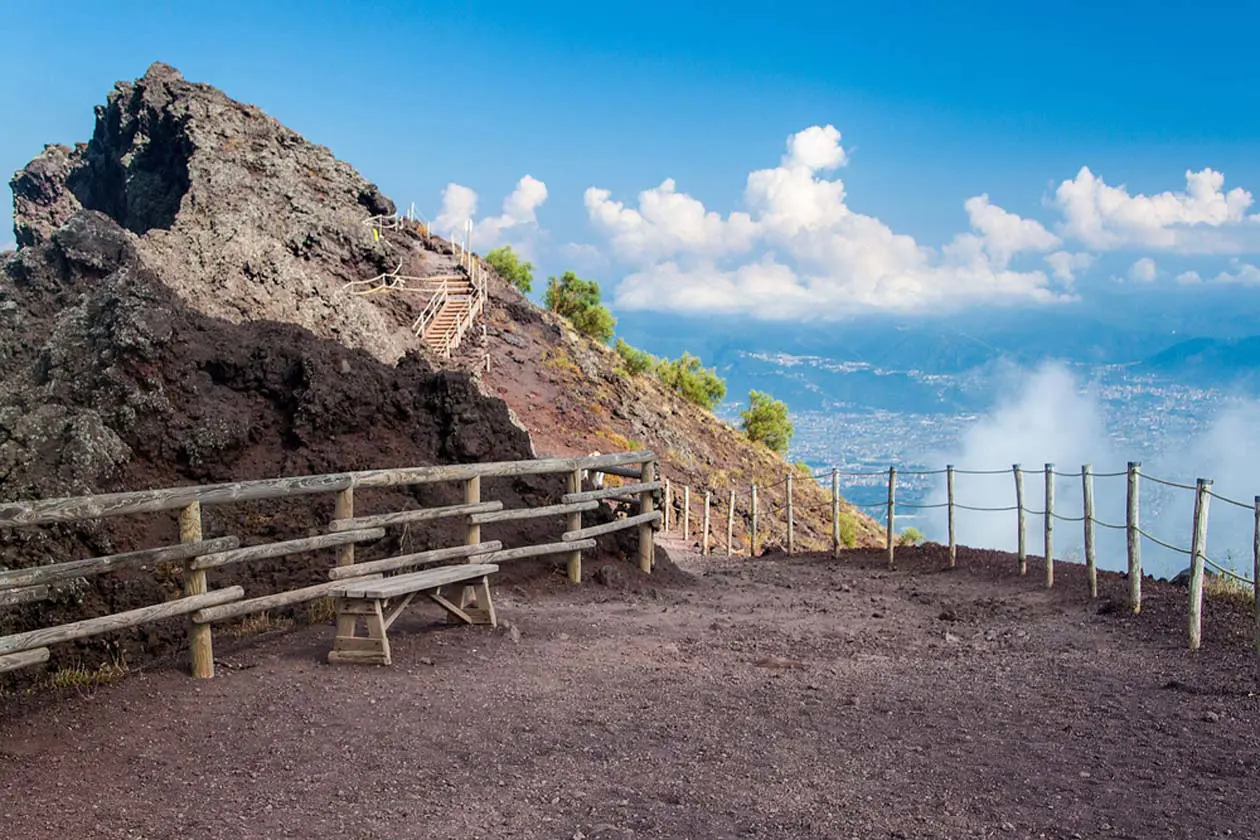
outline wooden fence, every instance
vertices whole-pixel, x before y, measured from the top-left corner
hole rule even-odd
[[[944,478],[945,501],[932,504],[897,503],[897,467],[881,471],[846,471],[835,469],[809,475],[815,481],[830,476],[830,515],[833,553],[838,557],[842,548],[839,476],[883,477],[887,487],[886,501],[879,505],[885,516],[885,544],[889,569],[894,568],[898,539],[895,528],[898,507],[915,510],[942,509],[946,511],[949,568],[957,566],[956,511],[1014,512],[1019,574],[1028,573],[1028,516],[1041,517],[1045,587],[1054,587],[1056,523],[1073,523],[1082,526],[1089,598],[1098,596],[1095,528],[1099,527],[1125,532],[1128,606],[1133,613],[1140,613],[1142,600],[1142,548],[1144,539],[1190,559],[1187,632],[1190,650],[1198,650],[1202,641],[1202,611],[1205,573],[1208,567],[1250,589],[1254,605],[1254,649],[1260,654],[1260,494],[1250,504],[1212,492],[1213,481],[1200,478],[1192,485],[1143,474],[1139,462],[1130,462],[1124,471],[1097,473],[1087,463],[1078,472],[1062,473],[1051,463],[1038,470],[1025,470],[1018,463],[1008,469],[962,470],[951,465],[939,470],[902,470],[901,475]],[[726,554],[735,555],[734,527],[737,517],[737,499],[746,499],[747,554],[754,557],[765,536],[759,498],[767,486],[692,493],[691,486],[678,486],[665,478],[664,531],[698,541],[702,554],[709,555],[713,546],[714,498],[726,498]],[[1215,500],[1253,513],[1252,578],[1240,575],[1211,559],[1207,553],[1210,502]],[[1188,522],[1191,539],[1189,548],[1179,547],[1157,537],[1141,526],[1140,488],[1144,479],[1162,486],[1194,492],[1193,513]],[[963,504],[956,499],[956,477],[1011,475],[1014,506],[988,507]],[[1126,478],[1126,514],[1124,524],[1107,522],[1095,516],[1094,483],[1095,478]],[[1082,515],[1069,517],[1055,511],[1055,478],[1080,480]],[[796,512],[793,496],[794,476],[790,473],[772,487],[784,487],[783,501],[774,511],[785,515],[787,553],[796,553]],[[1044,509],[1032,511],[1026,503],[1024,478],[1035,474],[1044,480]],[[696,510],[698,528],[693,530],[693,506]]]
[[[653,529],[662,514],[655,510],[656,458],[650,450],[585,457],[403,468],[261,480],[0,504],[0,528],[18,528],[178,510],[179,544],[0,572],[0,607],[46,600],[50,584],[155,563],[178,563],[182,571],[182,596],[164,603],[0,637],[0,672],[47,662],[49,646],[179,616],[188,616],[192,675],[202,678],[214,676],[212,628],[213,623],[322,598],[349,579],[380,575],[423,564],[452,560],[494,564],[541,555],[565,554],[569,580],[580,583],[582,552],[596,547],[596,537],[623,529],[637,528],[639,569],[650,574],[654,555]],[[333,518],[326,534],[244,547],[237,536],[203,537],[202,506],[335,494]],[[241,585],[210,590],[206,571],[228,565],[282,557],[335,547],[337,565],[329,570],[330,582],[249,598]],[[356,564],[355,545],[384,537],[388,528],[453,517],[465,521],[465,543]],[[464,503],[356,517],[355,491],[440,482],[462,482]],[[481,478],[557,474],[567,476],[567,492],[557,504],[505,510],[501,501],[482,499]],[[483,524],[565,515],[567,526],[556,542],[506,548],[499,540],[482,540]],[[582,513],[597,508],[603,498],[631,494],[639,514],[583,528]],[[582,492],[582,472],[632,472],[638,481],[633,486]]]

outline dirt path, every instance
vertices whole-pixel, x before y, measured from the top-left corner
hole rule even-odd
[[[22,705],[11,701],[0,723],[0,835],[18,838],[705,838],[1256,837],[1254,803],[1260,791],[1260,711],[1255,660],[1237,645],[1213,637],[1199,656],[1183,652],[1172,605],[1182,590],[1150,586],[1150,616],[1133,619],[1079,597],[1068,572],[1052,594],[1011,573],[1007,556],[965,551],[959,571],[939,572],[939,551],[909,552],[896,572],[884,571],[878,553],[756,561],[679,557],[699,577],[688,585],[619,590],[591,584],[556,596],[506,587],[499,598],[505,629],[431,627],[436,616],[421,608],[395,626],[393,669],[325,666],[331,628],[320,627],[253,640],[226,654],[221,679],[197,684],[175,671],[145,672],[91,696]],[[1108,577],[1103,596],[1119,596],[1123,582]]]

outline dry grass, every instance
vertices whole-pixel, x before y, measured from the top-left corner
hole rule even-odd
[[[307,624],[321,624],[333,620],[336,616],[336,607],[335,600],[330,597],[323,597],[308,603],[307,608]]]
[[[229,633],[236,638],[245,638],[260,635],[279,630],[285,630],[293,627],[295,622],[291,619],[273,616],[270,612],[262,612],[245,618],[228,629]]]
[[[81,663],[71,667],[61,668],[51,672],[42,677],[31,691],[47,688],[62,690],[69,689],[84,692],[90,692],[101,687],[115,684],[123,679],[130,669],[122,658],[115,658],[95,668],[89,668]]]

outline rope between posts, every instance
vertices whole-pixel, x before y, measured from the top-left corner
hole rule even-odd
[[[1128,472],[1124,471],[1119,472],[1091,473],[1091,477],[1098,478],[1127,477]]]
[[[1075,517],[1067,517],[1056,513],[1051,515],[1058,520],[1068,522],[1085,522],[1085,516]]]
[[[1052,470],[1052,474],[1057,477],[1066,478],[1079,478],[1084,474],[1080,471],[1070,473],[1066,473],[1055,470]]]
[[[955,503],[955,507],[960,509],[981,512],[1004,512],[1017,510],[1019,506],[995,507],[979,507],[964,505],[959,503]]]
[[[1127,525],[1120,525],[1112,524],[1095,518],[1092,520],[1096,525],[1115,530],[1127,530]]]
[[[916,504],[901,502],[896,503],[896,508],[921,509],[934,509],[948,507],[948,502],[927,505],[923,504]]]
[[[1158,484],[1175,488],[1196,491],[1197,487],[1193,485],[1189,485],[1162,479],[1142,473],[1141,477]]]
[[[1136,528],[1137,532],[1151,541],[1172,551],[1191,556],[1192,552],[1188,549],[1181,548],[1177,546],[1167,543],[1160,539],[1155,537],[1141,528]]]
[[[1254,504],[1246,504],[1218,494],[1210,490],[1209,490],[1207,494],[1221,501],[1249,511],[1254,510]]]
[[[984,470],[970,470],[956,469],[954,473],[961,475],[997,475],[1008,474],[1013,471],[1008,468],[1006,469]]]
[[[1254,586],[1254,581],[1221,566],[1213,561],[1205,555],[1202,555],[1206,564],[1216,570],[1219,574],[1227,576],[1246,584]]]

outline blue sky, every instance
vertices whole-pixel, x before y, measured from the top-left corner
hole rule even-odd
[[[500,214],[500,204],[526,174],[546,185],[546,200],[478,231],[528,250],[546,274],[574,265],[600,280],[618,306],[781,316],[845,315],[872,308],[915,313],[949,307],[1063,304],[1122,278],[1138,294],[1158,295],[1177,286],[1223,284],[1255,299],[1260,208],[1225,200],[1233,187],[1260,192],[1260,87],[1255,82],[1253,38],[1260,12],[1243,4],[1054,4],[1036,12],[1011,3],[794,4],[789,11],[752,3],[581,3],[211,3],[183,4],[6,2],[0,16],[0,109],[0,167],[13,172],[49,142],[73,142],[91,135],[92,110],[116,80],[136,78],[155,59],[257,105],[359,168],[400,202],[435,217],[451,181],[477,193],[477,221]],[[1130,198],[1172,191],[1171,206],[1129,201],[1090,233],[1052,205],[1056,190],[1087,165],[1095,178],[1077,222],[1123,184]],[[1220,205],[1179,203],[1187,170],[1224,173]],[[992,226],[980,230],[963,203],[983,194]],[[788,138],[813,127],[810,154],[788,152]],[[1047,256],[1059,252],[1070,268],[1071,281],[1056,276]],[[652,216],[638,194],[655,188],[648,200],[675,204]],[[747,178],[757,170],[778,186],[752,191]],[[1136,217],[1147,211],[1165,221],[1149,224]]]

